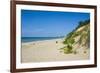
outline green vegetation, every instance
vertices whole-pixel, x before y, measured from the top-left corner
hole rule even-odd
[[[76,30],[81,27],[90,23],[90,19],[84,21],[80,21],[78,26],[77,26],[75,30]]]
[[[76,41],[72,38],[68,39],[64,39],[66,40],[62,43],[66,44],[70,45],[68,44],[72,44]]]
[[[90,43],[90,20],[80,21],[79,24],[73,31],[69,33],[66,37],[65,40],[63,41],[63,44],[67,45],[65,47],[61,48],[65,54],[74,53],[74,54],[77,54],[77,52],[76,51],[73,51],[74,46],[77,44],[82,47],[85,46],[85,47],[89,48],[89,43]],[[78,29],[80,29],[79,31]],[[79,37],[77,38],[77,37]],[[80,28],[81,28],[81,29]],[[78,31],[77,30],[78,30]],[[76,40],[77,39],[77,40]]]
[[[67,54],[72,53],[72,46],[70,45],[68,45],[64,47],[62,48],[61,48],[64,52],[64,54]]]

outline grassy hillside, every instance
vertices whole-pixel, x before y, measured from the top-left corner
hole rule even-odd
[[[90,43],[90,21],[88,20],[84,20],[86,21],[80,21],[78,26],[71,32],[66,36],[63,42],[63,44],[64,44],[66,45],[62,48],[61,49],[65,54],[74,53],[76,54],[77,53],[77,49],[89,49]]]

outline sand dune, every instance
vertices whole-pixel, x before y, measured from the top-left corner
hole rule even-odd
[[[83,53],[84,51],[84,49],[78,50],[80,51],[76,54],[70,53],[72,54],[65,54],[62,52],[60,52],[60,48],[64,47],[65,45],[62,43],[63,39],[52,39],[54,40],[49,40],[39,41],[26,43],[22,43],[22,47],[21,51],[22,49],[21,53],[22,57],[21,59],[22,63],[33,62],[43,62],[58,61],[63,61],[78,60],[82,60],[89,59],[89,50],[90,49],[86,50],[85,49],[86,53]]]

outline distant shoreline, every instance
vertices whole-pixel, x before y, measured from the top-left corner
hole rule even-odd
[[[42,44],[42,42],[55,41],[55,42],[61,40],[63,43],[64,38],[55,38],[57,39],[52,39],[42,40],[34,41],[26,42],[22,42],[22,46],[24,44],[28,44],[37,43],[41,42]]]
[[[27,43],[40,41],[52,40],[59,39],[63,39],[65,37],[22,37],[21,42],[23,43]]]

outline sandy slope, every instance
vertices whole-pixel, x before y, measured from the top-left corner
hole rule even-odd
[[[61,53],[59,49],[63,47],[64,45],[62,43],[63,39],[52,39],[54,40],[49,40],[41,41],[26,43],[22,43],[22,50],[21,48],[22,52],[22,63],[27,62],[40,62],[55,61],[62,61],[77,60],[82,60],[89,59],[89,50],[85,50],[87,52],[85,53],[84,53],[84,49],[78,50],[80,51],[76,54],[71,53],[73,54],[64,54],[62,51]],[[58,43],[55,42],[58,41]]]

